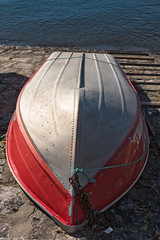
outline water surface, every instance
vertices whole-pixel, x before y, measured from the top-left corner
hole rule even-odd
[[[160,50],[160,1],[152,0],[130,0],[126,1],[122,0],[87,0],[89,1],[83,0],[38,0],[34,1],[28,0],[0,0],[0,44],[19,45],[64,47],[92,48],[105,49],[145,50],[158,51]]]

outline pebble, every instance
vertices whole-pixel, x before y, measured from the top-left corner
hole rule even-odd
[[[106,234],[111,234],[113,232],[113,228],[109,227],[104,231]]]

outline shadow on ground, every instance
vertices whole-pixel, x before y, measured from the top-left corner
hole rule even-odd
[[[0,74],[0,136],[6,133],[9,122],[12,115],[15,109],[18,96],[22,88],[29,78],[25,76],[12,72],[8,73],[6,73]]]

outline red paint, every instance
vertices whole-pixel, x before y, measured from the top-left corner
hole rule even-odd
[[[41,158],[40,162],[40,154],[38,160],[37,159],[38,153],[35,155],[36,149],[34,149],[34,154],[28,145],[22,133],[25,130],[23,129],[21,133],[17,119],[14,121],[13,116],[9,126],[7,138],[7,156],[10,167],[16,178],[23,188],[28,192],[30,196],[34,199],[55,217],[61,221],[62,223],[67,224],[68,218],[68,206],[71,202],[71,196],[50,170],[47,165],[44,167],[45,163]],[[48,172],[43,169],[48,169]]]

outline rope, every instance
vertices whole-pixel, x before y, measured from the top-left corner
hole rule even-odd
[[[86,173],[86,172],[90,171],[103,170],[114,168],[122,167],[131,165],[136,163],[140,161],[145,155],[149,147],[149,143],[148,143],[146,148],[144,152],[139,159],[136,160],[132,162],[118,165],[114,165],[105,167],[95,168],[88,169],[78,168],[72,170],[72,173],[81,173],[86,177],[87,177],[90,182],[95,182],[97,181],[93,178],[89,178]]]

